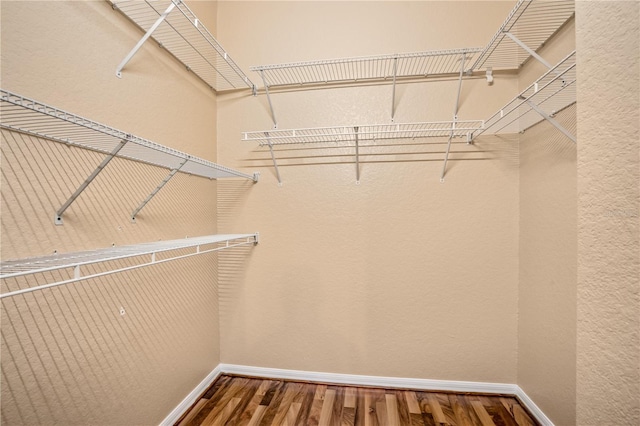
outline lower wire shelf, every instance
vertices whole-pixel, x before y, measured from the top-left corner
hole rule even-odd
[[[92,250],[5,261],[0,263],[0,280],[56,271],[68,274],[68,278],[41,285],[10,290],[0,294],[0,298],[5,298],[58,286],[69,284],[75,282],[171,261],[245,245],[256,245],[259,241],[259,233],[251,234],[233,234],[215,235],[146,243]],[[115,261],[141,256],[149,256],[146,261],[123,267],[118,267]],[[94,264],[108,264],[101,270],[83,275],[81,267]],[[161,259],[155,258],[159,253],[164,253]],[[184,249],[193,249],[189,252],[184,254]]]

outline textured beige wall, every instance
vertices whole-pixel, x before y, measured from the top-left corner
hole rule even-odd
[[[278,151],[284,185],[278,187],[267,150],[240,140],[242,131],[267,130],[272,127],[265,94],[255,97],[224,94],[218,98],[219,160],[231,165],[262,172],[262,182],[249,192],[220,183],[219,230],[253,227],[261,232],[261,244],[254,250],[241,275],[221,277],[221,362],[269,367],[371,375],[515,383],[516,378],[518,246],[518,174],[516,146],[498,138],[482,138],[473,146],[455,143],[446,183],[439,182],[445,145],[442,140],[425,146],[404,140],[362,149],[361,184],[356,186],[353,149],[297,146]],[[217,31],[241,66],[338,57],[478,46],[485,44],[513,5],[508,3],[441,2],[219,2]],[[391,85],[273,93],[273,101],[281,128],[390,122]],[[396,122],[450,119],[453,111],[457,81],[399,85]],[[490,88],[482,78],[464,81],[460,119],[484,119],[504,104],[517,90],[518,79],[503,79]]]
[[[581,425],[636,425],[640,423],[640,199],[640,149],[639,142],[640,104],[639,100],[640,6],[637,2],[577,2],[576,10],[578,63],[578,152],[577,156],[578,220],[577,357],[577,423]]]
[[[155,424],[164,418],[219,362],[217,271],[216,255],[207,255],[2,300],[2,424]],[[210,160],[216,160],[215,94],[153,43],[146,44],[126,68],[122,79],[115,78],[115,68],[142,34],[106,1],[22,2],[2,1],[1,10],[2,88]],[[178,173],[138,216],[137,225],[129,221],[130,212],[162,181],[168,170],[115,158],[64,215],[64,226],[53,226],[53,214],[105,156],[2,130],[1,204],[2,260],[64,252],[216,233],[216,182]],[[193,9],[212,30],[216,22],[215,4],[197,3]],[[35,277],[39,284],[52,277]],[[4,289],[17,283],[2,282]],[[127,312],[120,317],[120,306]]]
[[[519,141],[520,175],[519,197],[520,201],[520,256],[518,334],[518,384],[556,425],[575,425],[576,363],[577,211],[576,166],[576,145],[545,120],[520,135]],[[575,23],[571,20],[539,53],[546,60],[554,65],[575,49]],[[539,61],[530,61],[519,74],[520,90],[524,89],[547,70]],[[576,134],[576,105],[558,113],[555,118],[574,135]]]

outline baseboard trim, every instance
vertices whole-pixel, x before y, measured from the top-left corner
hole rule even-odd
[[[554,424],[524,391],[523,389],[516,385],[517,390],[515,395],[520,401],[538,421],[544,426],[554,426]]]
[[[197,399],[215,380],[221,374],[229,374],[267,378],[361,386],[371,386],[385,388],[415,389],[435,391],[468,392],[477,393],[514,395],[543,426],[555,426],[551,421],[518,385],[501,383],[473,382],[391,377],[357,375],[282,369],[249,366],[230,364],[220,364],[162,421],[161,426],[172,426],[195,403]]]
[[[197,400],[210,386],[218,377],[222,373],[221,369],[221,365],[218,365],[197,385],[195,389],[190,392],[181,402],[179,405],[174,408],[171,412],[160,424],[160,426],[173,426],[182,416]]]
[[[514,395],[516,391],[516,386],[511,384],[472,382],[437,380],[391,377],[371,376],[290,370],[226,364],[220,364],[222,373],[271,378],[276,378],[293,380],[351,385],[371,386],[387,388],[399,388],[464,392],[474,392],[496,394],[505,394]]]

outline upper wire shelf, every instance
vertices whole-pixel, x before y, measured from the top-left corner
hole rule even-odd
[[[576,88],[576,52],[574,51],[567,56],[493,115],[485,121],[485,126],[474,133],[473,138],[485,132],[494,134],[522,132],[545,119],[549,121],[571,139],[575,142],[575,137],[558,124],[553,118],[555,114],[575,103],[577,99]]]
[[[467,121],[450,121],[407,123],[350,126],[329,127],[243,132],[242,140],[258,142],[260,146],[267,145],[317,143],[343,142],[383,140],[396,139],[442,137],[466,137],[484,126],[482,120],[469,120]]]
[[[249,175],[179,151],[59,109],[5,90],[0,89],[0,127],[107,154],[111,153],[123,139],[127,142],[118,153],[117,156],[182,172],[212,179],[238,177],[255,180],[255,175]]]
[[[216,235],[147,243],[61,254],[4,261],[0,263],[0,280],[54,271],[69,270],[58,274],[65,279],[37,286],[18,288],[0,294],[0,298],[8,297],[53,287],[151,265],[249,244],[258,244],[258,233],[252,234],[238,234]],[[139,256],[150,256],[146,261],[136,262],[127,266],[112,262]],[[89,273],[83,274],[83,267],[97,263],[105,264],[102,268],[94,269],[88,268]],[[186,253],[181,249],[195,248],[193,252]],[[155,256],[161,253],[165,253],[160,257]]]
[[[531,51],[538,51],[575,13],[574,0],[519,0],[502,25],[471,67],[472,71],[491,68],[495,70],[504,69],[518,69],[532,56]]]
[[[266,87],[337,83],[362,82],[385,80],[391,81],[395,78],[422,78],[457,74],[460,70],[460,63],[462,56],[469,63],[481,52],[482,48],[466,48],[460,49],[359,57],[312,61],[250,67],[250,70],[260,73]]]
[[[118,10],[147,33],[136,47],[119,67],[118,74],[148,36],[152,38],[193,72],[213,89],[219,91],[250,88],[255,91],[255,86],[197,17],[186,5],[182,0],[127,0],[123,1],[109,0],[114,8]]]

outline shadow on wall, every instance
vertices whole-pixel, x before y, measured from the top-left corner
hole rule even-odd
[[[214,355],[218,349],[212,326],[217,320],[217,297],[215,285],[215,252],[173,262],[165,263],[2,299],[2,334],[1,357],[2,383],[1,420],[3,424],[105,424],[156,424],[161,421],[164,413],[158,407],[174,407],[201,377],[190,377],[204,375],[217,363]],[[36,285],[64,278],[56,273],[46,273],[36,278]],[[122,268],[136,264],[136,258],[117,261]],[[184,368],[187,362],[196,372]]]

